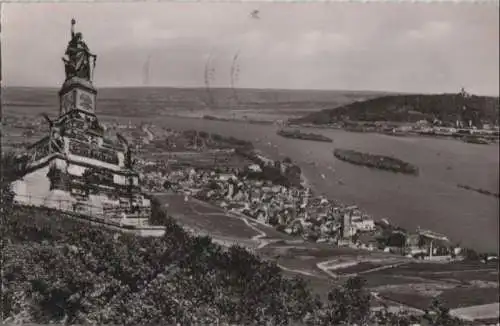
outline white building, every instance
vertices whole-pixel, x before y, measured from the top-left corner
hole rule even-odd
[[[352,228],[356,230],[356,231],[365,232],[374,231],[375,229],[375,224],[373,219],[366,218],[360,217],[353,217],[351,223]]]
[[[261,167],[257,164],[253,164],[248,167],[249,169],[250,170],[254,172],[262,172],[262,171]]]

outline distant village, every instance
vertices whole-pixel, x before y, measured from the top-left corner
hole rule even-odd
[[[348,121],[329,124],[319,126],[310,124],[301,124],[301,126],[308,127],[316,127],[339,129],[343,129],[347,131],[358,132],[376,132],[396,136],[419,135],[423,136],[450,137],[468,142],[485,144],[492,143],[498,143],[500,134],[498,125],[483,124],[480,128],[473,125],[471,121],[465,122],[457,120],[455,125],[444,124],[439,119],[432,122],[425,120],[421,120],[414,123],[399,123],[382,121],[380,122],[360,122]]]

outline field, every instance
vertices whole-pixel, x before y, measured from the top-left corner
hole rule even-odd
[[[470,320],[475,320],[476,324],[474,325],[489,325],[498,323],[498,302],[493,304],[488,304],[475,306],[467,308],[462,308],[456,309],[451,311],[451,314],[455,316]]]
[[[307,243],[300,239],[286,235],[268,226],[259,223],[249,218],[226,212],[222,209],[192,198],[187,198],[178,194],[154,194],[165,205],[167,210],[180,224],[189,229],[204,234],[209,234],[216,242],[229,244],[237,243],[250,249],[265,259],[274,260],[289,275],[300,275],[307,278],[319,290],[335,281],[317,265],[326,261],[331,261],[335,264],[338,260],[343,262],[379,258],[388,263],[393,261],[395,257],[382,253],[367,254],[363,251],[347,248],[336,248],[328,244]]]
[[[192,228],[204,229],[217,240],[232,239],[241,244],[251,248],[262,257],[274,261],[284,270],[285,274],[292,276],[297,274],[306,279],[317,294],[324,296],[331,285],[343,280],[345,276],[358,274],[366,280],[366,286],[377,295],[380,301],[392,305],[400,305],[421,310],[427,308],[434,298],[438,298],[449,308],[454,309],[498,302],[498,271],[494,264],[466,263],[459,262],[449,264],[422,262],[413,262],[405,258],[378,252],[369,252],[347,248],[336,248],[331,245],[302,242],[249,219],[239,218],[216,207],[191,199],[185,201],[183,196],[175,195],[163,195],[162,199],[169,203],[169,208],[183,225]],[[338,268],[336,266],[357,261],[357,264]]]
[[[98,99],[99,103],[98,108],[100,114],[135,117],[157,116],[168,113],[180,113],[186,115],[200,113],[208,115],[233,117],[227,114],[228,111],[233,111],[240,117],[246,116],[253,117],[257,111],[264,115],[272,115],[299,116],[313,111],[340,106],[345,104],[376,97],[387,93],[367,91],[334,91],[237,89],[238,103],[235,102],[233,89],[218,88],[209,90],[214,101],[210,104],[209,95],[205,89],[189,88],[139,88],[104,88],[99,90]],[[4,104],[6,108],[15,111],[19,114],[38,114],[45,111],[50,115],[55,115],[59,103],[56,89],[46,88],[28,88],[17,87],[5,89]]]
[[[102,121],[114,121],[139,123],[160,117],[167,119],[169,115],[200,118],[207,115],[219,118],[246,121],[254,120],[259,121],[272,121],[299,117],[315,111],[340,106],[357,101],[373,98],[387,93],[364,91],[351,91],[275,90],[241,89],[237,90],[238,102],[233,98],[235,93],[232,89],[213,89],[209,91],[213,100],[211,104],[206,90],[194,88],[187,89],[171,88],[104,88],[99,90],[98,99],[97,113]],[[47,125],[41,114],[45,113],[52,119],[58,116],[59,110],[58,89],[48,88],[8,87],[4,89],[2,94],[3,132],[9,139],[3,144],[6,149],[15,149],[26,142],[32,143],[47,133]],[[38,123],[39,127],[28,137],[21,134],[28,129],[23,127],[15,127],[12,118],[23,122]]]
[[[432,263],[413,263],[407,264],[393,268],[384,270],[383,274],[387,276],[392,276],[410,279],[421,279],[439,282],[446,282],[460,284],[464,285],[481,282],[486,283],[498,283],[498,270],[495,263],[486,264],[478,263],[466,263],[459,262],[455,263],[446,264]],[[375,276],[379,273],[377,272],[370,274]]]
[[[420,294],[416,292],[393,292],[381,293],[381,297],[418,309],[423,310],[429,306],[434,298],[438,298],[446,308],[454,309],[480,305],[490,304],[498,302],[498,288],[483,289],[473,288],[462,288],[460,289],[454,289],[444,290],[441,294],[434,296]]]
[[[391,270],[392,273],[404,274],[407,273],[411,274],[418,273],[442,273],[465,272],[482,271],[480,272],[491,271],[497,269],[496,263],[491,263],[486,265],[473,262],[455,262],[447,264],[425,263],[414,263],[405,265]]]
[[[487,304],[498,302],[498,271],[495,264],[467,263],[453,263],[449,264],[427,263],[411,263],[386,270],[363,274],[363,277],[367,279],[367,286],[379,293],[381,297],[394,302],[398,302],[419,309],[423,309],[429,305],[435,297],[440,299],[446,307],[453,309],[471,306]]]
[[[383,266],[382,264],[381,264],[368,261],[366,262],[361,262],[355,265],[349,267],[337,269],[334,271],[338,274],[355,274],[365,272],[370,270],[376,268]]]
[[[246,224],[243,220],[229,216],[222,211],[210,206],[204,205],[197,201],[191,198],[186,203],[184,195],[172,194],[170,195],[164,195],[160,197],[163,203],[167,205],[166,208],[170,215],[180,222],[184,226],[192,230],[205,232],[216,238],[219,236],[226,237],[230,237],[235,239],[248,240],[259,235],[258,232]]]
[[[415,283],[420,283],[418,282],[424,283],[428,281],[421,279],[415,279],[407,277],[402,277],[395,275],[388,275],[384,273],[386,271],[379,271],[381,272],[363,274],[363,277],[366,281],[366,285],[367,287],[375,289],[382,286],[387,286],[388,284],[393,285],[405,285]]]

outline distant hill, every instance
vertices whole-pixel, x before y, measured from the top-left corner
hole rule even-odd
[[[251,111],[257,109],[271,112],[279,110],[295,110],[301,112],[296,116],[327,108],[341,106],[355,101],[364,100],[388,94],[387,93],[364,91],[353,91],[297,90],[247,89],[213,88],[209,93],[206,89],[196,88],[171,88],[165,87],[131,88],[100,88],[97,84],[98,90],[97,114],[136,117],[157,116],[163,112],[183,111],[216,110],[246,110]],[[6,87],[3,91],[3,103],[5,112],[26,115],[34,115],[44,112],[57,115],[59,102],[56,88]],[[213,100],[210,104],[210,95]]]
[[[435,95],[389,95],[356,102],[334,108],[311,113],[292,121],[294,123],[327,124],[342,121],[383,121],[406,122],[414,122],[425,119],[429,120],[438,119],[446,123],[454,123],[458,120],[471,120],[475,125],[480,122],[493,124],[499,120],[499,98],[483,96],[464,96],[460,94],[437,94]]]

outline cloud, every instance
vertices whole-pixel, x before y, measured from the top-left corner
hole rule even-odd
[[[472,92],[498,94],[499,82],[499,38],[498,25],[499,13],[488,6],[448,4],[435,5],[413,4],[358,4],[346,3],[316,4],[240,3],[143,3],[67,4],[3,4],[2,45],[3,80],[8,85],[59,86],[63,72],[61,58],[69,38],[69,21],[74,16],[77,20],[77,29],[82,32],[91,50],[99,55],[95,82],[101,86],[140,85],[143,79],[143,64],[151,56],[151,83],[158,86],[203,86],[203,74],[208,55],[212,53],[218,86],[228,86],[230,65],[236,52],[240,52],[238,63],[241,67],[239,87],[276,88],[361,89],[426,92],[444,92],[455,91],[462,85]],[[254,8],[260,11],[260,19],[251,19],[249,14]]]
[[[407,37],[418,40],[431,41],[441,40],[449,35],[452,31],[452,27],[449,22],[437,21],[432,21],[430,22],[426,22],[422,27],[418,29],[414,29],[407,32]]]
[[[340,33],[330,32],[326,32],[319,30],[314,30],[302,34],[297,43],[297,53],[302,56],[311,56],[326,55],[338,52],[346,51],[351,45],[349,37]]]
[[[131,27],[131,34],[132,40],[128,40],[129,42],[132,41],[134,45],[138,46],[143,45],[152,45],[158,42],[162,42],[171,41],[177,38],[183,37],[182,33],[173,29],[165,28],[155,28],[151,21],[145,18],[132,22]],[[122,41],[126,42],[125,40]]]

